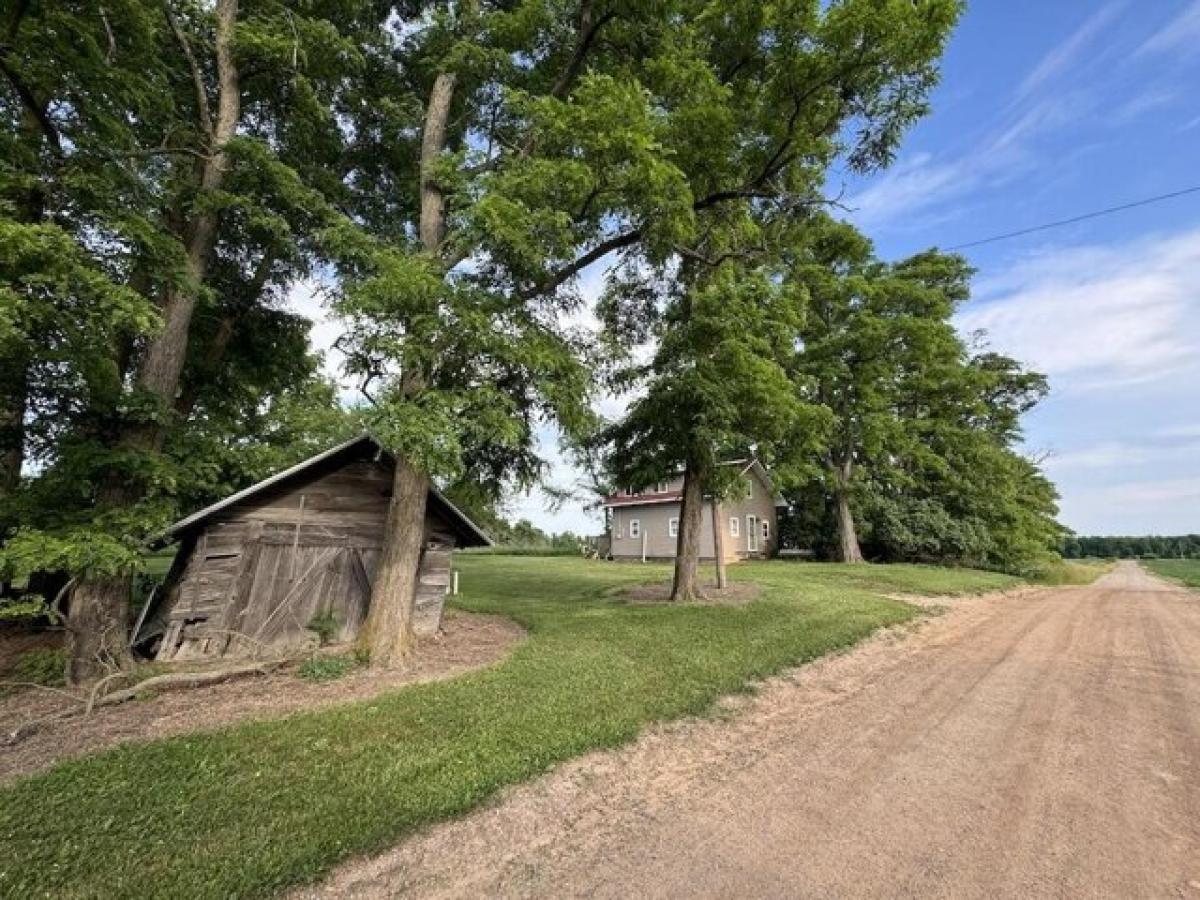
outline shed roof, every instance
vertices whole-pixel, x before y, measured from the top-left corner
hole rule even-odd
[[[394,459],[394,455],[387,451],[372,434],[364,432],[354,438],[311,457],[181,519],[167,528],[155,543],[164,543],[205,522],[218,513],[275,486],[302,475],[325,462],[334,460],[341,455],[351,456],[354,452],[371,446],[382,457]],[[429,503],[459,529],[463,541],[459,546],[493,546],[492,540],[442,493],[431,486],[429,492]]]

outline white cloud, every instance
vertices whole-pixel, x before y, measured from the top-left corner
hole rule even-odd
[[[1056,477],[1066,473],[1091,472],[1109,469],[1127,470],[1131,467],[1151,463],[1161,467],[1163,464],[1177,462],[1191,463],[1200,457],[1200,447],[1190,438],[1200,438],[1200,426],[1189,433],[1187,429],[1164,429],[1154,432],[1157,436],[1168,435],[1185,439],[1183,443],[1109,441],[1060,453],[1051,452],[1043,466]]]
[[[1024,97],[1034,92],[1044,84],[1070,69],[1080,55],[1095,38],[1105,29],[1124,5],[1123,3],[1108,3],[1089,18],[1065,40],[1048,52],[1023,81],[1018,90],[1018,97]]]
[[[1140,480],[1069,492],[1062,501],[1062,519],[1069,526],[1084,534],[1180,534],[1200,531],[1200,478],[1181,478]]]
[[[1200,0],[1194,1],[1177,16],[1171,20],[1142,44],[1136,55],[1171,53],[1178,51],[1193,53],[1200,49]]]
[[[1081,389],[1158,381],[1200,366],[1200,296],[1194,286],[1200,282],[1200,233],[1200,228],[1177,236],[1149,238],[1122,245],[1085,247],[1048,251],[1015,263],[1001,274],[978,282],[975,301],[958,316],[958,325],[965,333],[986,330],[992,345],[1048,374],[1056,388]]]

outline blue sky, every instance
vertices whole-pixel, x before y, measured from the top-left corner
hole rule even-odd
[[[880,176],[846,186],[852,219],[873,237],[885,258],[901,257],[929,246],[947,247],[1200,184],[1200,0],[1107,2],[972,3],[950,45],[932,114],[911,132],[895,165]],[[1053,394],[1027,420],[1028,451],[1048,455],[1045,467],[1062,492],[1062,521],[1082,533],[1200,532],[1200,193],[1098,219],[963,251],[978,270],[973,300],[958,317],[963,332],[986,329],[991,345],[1049,374]]]
[[[844,191],[850,218],[874,239],[883,258],[899,258],[932,246],[945,248],[1200,184],[1200,0],[977,0],[970,4],[944,58],[942,83],[932,97],[933,112],[910,132],[892,168],[859,181],[834,171],[830,188]],[[1045,467],[1062,492],[1061,520],[1079,533],[1200,533],[1200,193],[1086,222],[963,251],[978,270],[973,299],[957,318],[964,335],[986,329],[990,345],[1048,374],[1052,395],[1027,419],[1027,452],[1046,456]],[[571,505],[552,512],[539,492],[514,499],[510,512],[551,530],[596,531],[600,520]],[[545,435],[555,483],[568,486],[574,478]],[[583,284],[583,294],[593,293],[603,273],[596,271]],[[319,320],[322,315],[311,297],[301,304]]]

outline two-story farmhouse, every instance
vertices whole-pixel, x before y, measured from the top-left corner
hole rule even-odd
[[[674,559],[676,552],[683,482],[681,475],[642,491],[626,490],[607,498],[604,505],[609,515],[610,554],[614,560],[659,560]],[[770,556],[777,545],[777,508],[786,505],[777,493],[765,468],[756,460],[737,460],[723,464],[739,468],[744,489],[719,504],[716,519],[721,529],[724,555],[727,563],[747,558],[764,558]],[[715,553],[712,500],[706,499],[703,507],[700,552],[702,558],[713,560]]]

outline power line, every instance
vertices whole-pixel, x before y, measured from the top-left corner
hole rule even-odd
[[[1194,193],[1200,192],[1200,184],[1185,189],[1087,213],[1081,215],[1020,230],[1001,234],[947,248],[948,251],[957,251],[1063,226],[1135,208]]]

